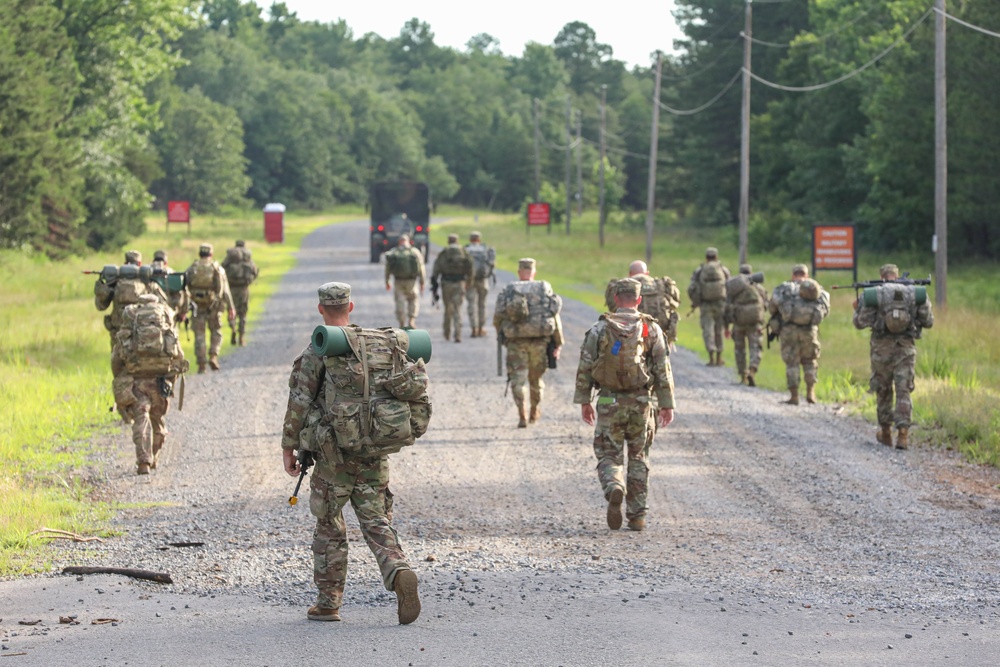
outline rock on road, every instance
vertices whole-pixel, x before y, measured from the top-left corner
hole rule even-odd
[[[188,377],[185,411],[167,416],[171,431],[159,469],[147,478],[135,477],[132,443],[125,429],[96,443],[111,471],[98,492],[124,504],[113,525],[122,534],[101,542],[59,544],[53,571],[68,565],[133,567],[169,572],[175,584],[162,585],[110,575],[40,576],[0,582],[0,652],[13,665],[321,665],[606,665],[995,664],[1000,653],[1000,497],[997,472],[968,466],[946,453],[919,448],[904,453],[873,444],[873,428],[834,405],[787,407],[778,394],[735,385],[732,368],[705,368],[693,353],[681,349],[672,356],[678,399],[677,421],[659,434],[651,454],[650,512],[645,533],[608,530],[591,447],[592,434],[571,402],[579,344],[597,313],[578,302],[566,301],[563,316],[568,341],[558,371],[549,371],[541,423],[517,430],[515,409],[495,371],[495,340],[467,338],[459,345],[442,340],[441,317],[425,294],[417,326],[431,331],[435,347],[430,367],[434,413],[428,435],[391,459],[396,527],[421,584],[422,615],[412,626],[396,626],[394,595],[384,590],[350,509],[351,561],[341,623],[308,623],[304,612],[313,601],[308,490],[296,508],[286,504],[295,481],[281,470],[279,441],[290,365],[318,323],[315,287],[331,279],[353,284],[356,322],[370,327],[396,324],[380,266],[368,263],[366,223],[325,226],[306,239],[296,265],[267,304],[245,347],[224,357],[222,372]],[[773,350],[764,363],[781,363]]]

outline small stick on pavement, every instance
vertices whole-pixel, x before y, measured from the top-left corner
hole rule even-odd
[[[130,577],[154,581],[155,582],[169,584],[173,583],[172,579],[169,573],[162,573],[145,570],[128,568],[104,567],[84,567],[70,566],[63,569],[63,574],[119,574]]]
[[[87,542],[94,541],[103,542],[103,538],[97,537],[85,537],[78,534],[62,530],[44,527],[29,534],[30,535],[38,535],[43,538],[62,539],[70,539],[76,542]]]

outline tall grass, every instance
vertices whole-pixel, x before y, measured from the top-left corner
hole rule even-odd
[[[996,317],[1000,310],[999,270],[992,264],[958,267],[949,274],[949,309],[935,314],[935,324],[918,343],[917,388],[913,396],[915,421],[921,427],[913,435],[962,450],[973,461],[1000,465],[1000,420],[996,399],[1000,392],[1000,336],[996,336]],[[433,241],[443,244],[446,233],[457,233],[464,239],[474,228],[483,232],[485,242],[497,249],[499,267],[514,271],[519,257],[532,256],[538,261],[538,277],[550,281],[558,292],[603,310],[603,293],[609,278],[625,276],[630,261],[645,258],[645,231],[627,215],[608,221],[603,248],[598,243],[597,220],[591,213],[573,221],[570,236],[563,227],[527,230],[523,218],[501,215],[457,216],[433,228]],[[854,290],[831,290],[832,313],[820,328],[822,347],[817,393],[821,400],[842,402],[874,421],[875,401],[869,393],[869,333],[852,327]],[[674,277],[684,293],[692,272],[702,263],[706,246],[718,247],[723,263],[735,271],[738,264],[737,240],[732,230],[687,227],[660,221],[655,231],[650,273]],[[765,271],[768,291],[789,277],[792,264],[809,261],[808,248],[799,256],[755,252],[749,257],[755,271]],[[915,277],[924,277],[932,272],[933,257],[876,257],[863,253],[858,279],[877,278],[879,265],[890,260]],[[777,347],[766,352],[757,380],[761,386],[784,391],[785,373]],[[684,295],[678,342],[706,358],[696,314],[687,318],[689,307]],[[815,277],[826,286],[850,284],[852,276],[845,272],[821,272]],[[726,354],[727,363],[733,368],[731,354]]]
[[[110,338],[93,303],[94,277],[82,275],[80,271],[122,262],[122,252],[97,254],[55,263],[40,255],[4,250],[0,256],[0,368],[0,576],[28,571],[46,566],[38,550],[43,540],[29,535],[43,526],[80,533],[99,531],[111,508],[106,504],[81,502],[88,497],[93,472],[86,467],[92,435],[113,429],[117,422],[110,387]],[[246,239],[262,274],[252,288],[249,335],[267,297],[273,293],[282,275],[294,264],[294,256],[306,234],[330,222],[361,217],[360,209],[331,216],[287,216],[284,244],[268,245],[261,240],[262,226],[258,212],[196,220],[191,237],[175,228],[167,233],[161,220],[149,221],[150,231],[128,245],[142,251],[145,262],[151,262],[154,249],[165,249],[174,270],[183,270],[196,258],[200,243],[213,243],[219,260],[238,237]],[[184,342],[186,355],[193,359],[193,342]],[[121,444],[131,450],[130,441]]]

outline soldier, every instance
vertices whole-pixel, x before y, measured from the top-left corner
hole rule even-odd
[[[724,335],[726,328],[724,318],[726,295],[726,283],[731,277],[730,271],[719,262],[717,249],[709,246],[706,250],[706,261],[693,273],[688,289],[688,294],[693,308],[701,308],[700,322],[705,345],[710,357],[708,366],[723,366],[724,362],[722,358]]]
[[[190,295],[185,285],[179,290],[171,289],[166,277],[175,273],[168,263],[166,250],[156,250],[154,254],[154,260],[151,266],[153,273],[153,280],[163,289],[167,296],[168,304],[175,314],[175,323],[179,324],[186,321],[190,302]]]
[[[785,403],[799,405],[800,364],[807,388],[806,400],[810,403],[816,403],[815,387],[821,347],[818,335],[818,325],[830,312],[830,296],[816,281],[808,279],[808,268],[803,264],[796,264],[792,270],[792,280],[775,287],[768,309],[772,317],[768,325],[769,330],[780,335],[782,358],[786,365],[786,376],[790,397]]]
[[[741,383],[756,387],[755,376],[759,368],[763,349],[763,330],[768,301],[768,296],[764,286],[752,278],[752,267],[748,264],[740,264],[739,274],[728,281],[726,290],[727,294],[724,316],[727,327],[726,337],[733,340],[736,364]],[[747,365],[747,350],[749,346],[749,369]],[[762,282],[764,274],[759,274]]]
[[[375,371],[369,363],[364,366],[370,376],[363,379],[357,377],[361,364],[354,355],[320,357],[310,345],[294,361],[289,383],[290,390],[281,443],[284,468],[289,475],[296,476],[301,472],[301,465],[295,454],[296,449],[314,451],[318,458],[311,480],[310,509],[317,519],[312,548],[314,556],[314,580],[318,589],[317,604],[308,610],[307,619],[319,621],[339,621],[348,563],[348,538],[342,509],[348,501],[352,504],[364,537],[376,558],[386,589],[397,594],[399,624],[412,623],[419,616],[418,581],[407,561],[386,513],[387,489],[389,481],[388,457],[384,454],[365,458],[348,452],[361,450],[362,434],[376,446],[384,444],[376,423],[378,407],[391,398],[385,391],[385,364]],[[349,323],[354,304],[350,299],[350,284],[331,282],[319,287],[319,312],[327,326],[341,326],[345,334],[356,342],[371,334],[379,337],[385,330],[363,329]],[[368,405],[370,388],[374,401],[373,422],[362,426],[359,407]],[[410,425],[418,424],[425,430],[430,417],[430,401],[425,412],[410,411]],[[371,358],[376,345],[357,346]],[[318,432],[326,422],[331,423],[333,432]],[[327,392],[327,379],[335,383],[335,391]],[[341,416],[331,422],[327,417],[333,413]]]
[[[432,290],[436,290],[435,286],[440,282],[444,304],[444,336],[447,341],[453,332],[455,343],[461,343],[461,308],[467,284],[471,283],[473,272],[473,262],[466,251],[458,245],[458,234],[448,234],[448,246],[439,253],[434,264],[432,276]]]
[[[123,324],[118,333],[112,353],[112,366],[115,377],[113,387],[116,404],[124,420],[133,424],[132,434],[136,452],[137,474],[145,475],[157,467],[158,460],[167,432],[165,419],[175,378],[187,371],[188,365],[178,341],[173,311],[152,294],[142,294],[137,303],[127,306],[123,312]]]
[[[639,311],[649,315],[655,319],[666,336],[668,347],[673,350],[677,335],[677,326],[679,321],[680,293],[675,281],[669,277],[654,278],[649,275],[646,263],[636,259],[629,267],[629,277],[639,281],[642,287]],[[613,313],[617,307],[614,298],[614,287],[619,279],[612,279],[608,284],[605,294],[606,307]]]
[[[415,328],[415,320],[419,312],[419,299],[425,289],[426,272],[422,253],[412,246],[409,235],[403,234],[399,239],[397,248],[385,254],[385,286],[387,291],[391,290],[390,275],[394,278],[395,288],[394,293],[396,316],[401,328]]]
[[[228,313],[229,319],[235,318],[235,309],[225,271],[213,258],[213,249],[211,244],[202,244],[199,249],[199,257],[187,270],[185,279],[196,309],[192,321],[195,334],[195,347],[198,365],[198,373],[204,373],[206,366],[206,352],[205,330],[206,324],[210,330],[211,338],[207,356],[207,363],[214,370],[220,370],[218,357],[222,341],[223,314]]]
[[[506,369],[519,417],[518,428],[525,428],[529,422],[536,423],[540,418],[540,407],[544,386],[542,377],[548,367],[554,367],[564,341],[560,316],[561,298],[553,292],[548,282],[535,280],[536,262],[531,258],[521,258],[518,267],[518,281],[506,285],[497,296],[493,324],[498,332],[498,341],[507,348]],[[530,418],[525,408],[524,384],[529,384]]]
[[[244,240],[236,240],[234,247],[227,250],[227,254],[221,265],[225,272],[234,304],[238,327],[234,327],[234,318],[230,317],[231,339],[231,345],[245,346],[244,335],[249,302],[249,286],[259,275],[259,270],[252,259],[252,253],[246,247]]]
[[[106,283],[103,277],[96,280],[94,288],[95,306],[99,311],[103,311],[113,304],[112,312],[104,317],[104,324],[110,335],[110,342],[112,349],[116,342],[116,335],[122,324],[122,315],[126,306],[138,303],[141,295],[152,294],[165,304],[169,301],[167,296],[157,283],[151,281],[152,269],[142,269],[142,255],[137,249],[125,252],[125,265],[119,269],[117,278]]]
[[[485,335],[486,309],[486,302],[490,278],[495,283],[494,273],[496,256],[494,248],[481,244],[481,232],[475,231],[470,234],[470,243],[463,247],[473,262],[473,273],[466,293],[468,306],[468,313],[473,337],[481,337]]]
[[[892,447],[891,427],[894,421],[897,429],[896,448],[908,449],[912,407],[910,395],[914,387],[916,352],[915,341],[920,338],[922,329],[934,326],[931,304],[924,291],[922,302],[912,285],[886,284],[875,288],[876,304],[867,299],[854,302],[855,313],[852,321],[857,329],[871,328],[870,349],[871,369],[870,390],[876,394],[878,425],[876,441]],[[900,278],[897,265],[887,264],[880,268],[880,278],[888,284]]]
[[[580,404],[583,422],[595,426],[595,411],[591,403],[593,389],[598,391],[594,445],[599,479],[607,502],[607,524],[615,531],[622,526],[621,503],[626,498],[626,515],[630,530],[640,531],[645,528],[649,473],[648,452],[657,417],[660,427],[667,427],[674,418],[674,386],[665,338],[659,326],[651,316],[639,312],[641,283],[633,279],[621,279],[611,288],[617,308],[614,313],[605,313],[588,332],[583,342],[577,374],[574,403]],[[627,475],[623,469],[626,445],[628,454]],[[654,393],[658,411],[652,399]]]

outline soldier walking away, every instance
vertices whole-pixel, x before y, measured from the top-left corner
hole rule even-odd
[[[167,296],[157,283],[152,281],[153,273],[152,268],[142,267],[142,255],[137,249],[125,252],[125,265],[116,268],[112,265],[104,270],[94,285],[94,293],[95,307],[101,312],[112,306],[112,312],[104,317],[104,325],[110,335],[110,344],[113,349],[116,342],[116,335],[122,326],[122,318],[125,307],[139,302],[139,297],[144,294],[152,294],[165,304],[169,303]],[[106,273],[110,267],[112,273]]]
[[[236,240],[234,247],[227,250],[226,256],[221,265],[225,272],[228,281],[238,323],[238,327],[234,327],[234,318],[230,317],[231,339],[231,345],[245,346],[245,328],[249,302],[249,288],[259,275],[259,269],[252,260],[252,252],[246,248],[245,240]]]
[[[313,541],[314,579],[318,590],[317,603],[306,612],[309,621],[339,621],[348,565],[348,535],[342,509],[350,500],[363,535],[375,557],[386,589],[396,593],[399,624],[410,624],[419,616],[418,580],[407,561],[387,513],[389,474],[388,455],[411,443],[426,431],[432,408],[426,391],[427,379],[422,363],[414,364],[405,358],[406,332],[392,329],[365,329],[349,323],[355,304],[350,300],[351,286],[333,281],[318,288],[320,315],[327,326],[340,327],[351,349],[341,356],[322,356],[310,345],[294,360],[289,381],[290,390],[281,443],[283,467],[290,476],[301,475],[315,459],[316,466],[311,479],[310,509],[317,520]]]
[[[666,336],[668,347],[672,349],[675,347],[681,302],[679,289],[675,281],[667,275],[656,279],[649,275],[646,263],[637,259],[629,265],[629,277],[640,282],[641,286],[639,312],[653,316]],[[619,279],[613,279],[608,283],[605,293],[606,308],[613,313],[617,308],[614,298],[614,287]]]
[[[473,273],[466,293],[469,319],[473,337],[485,337],[486,309],[486,301],[491,279],[495,285],[496,279],[494,273],[496,257],[494,248],[484,245],[481,240],[481,232],[475,231],[470,234],[470,243],[463,247],[473,262]]]
[[[799,405],[800,365],[806,385],[806,399],[808,403],[816,403],[815,387],[817,380],[818,361],[821,350],[818,332],[819,325],[830,313],[830,296],[817,282],[808,278],[808,268],[803,264],[796,264],[792,270],[792,279],[776,287],[768,307],[771,318],[767,326],[771,334],[780,336],[782,358],[786,366],[786,376],[790,397],[785,403]]]
[[[753,274],[751,264],[742,264],[739,268],[739,274],[727,281],[724,317],[727,326],[726,337],[733,340],[737,370],[741,384],[756,386],[755,377],[760,365],[762,355],[765,318],[767,312],[768,296],[763,284],[763,274]],[[747,364],[747,354],[749,348],[749,368]]]
[[[688,289],[688,295],[691,301],[692,309],[697,308],[701,309],[700,322],[704,342],[710,358],[707,366],[724,366],[722,357],[725,328],[724,313],[726,298],[726,283],[731,277],[730,270],[720,263],[717,249],[709,246],[706,250],[706,261],[693,273]]]
[[[473,274],[473,261],[462,247],[458,245],[458,234],[449,234],[447,246],[437,256],[434,263],[432,275],[432,287],[440,282],[444,304],[444,338],[449,340],[453,331],[455,343],[461,343],[461,309],[465,294],[466,285],[471,283]]]
[[[507,346],[506,370],[519,418],[518,427],[523,428],[540,420],[540,407],[544,386],[542,378],[547,368],[554,367],[564,341],[560,316],[561,298],[553,292],[549,282],[536,280],[536,261],[531,258],[521,258],[518,265],[518,280],[505,286],[497,296],[493,324],[497,330],[499,344]],[[526,383],[529,388],[530,412],[526,411],[524,389]]]
[[[897,430],[896,448],[908,449],[912,410],[911,393],[914,388],[916,353],[916,340],[920,338],[922,330],[933,326],[933,311],[925,290],[911,285],[894,283],[899,277],[899,270],[895,264],[885,264],[880,269],[880,276],[885,284],[865,289],[864,298],[854,303],[855,311],[852,321],[857,329],[871,328],[870,349],[871,370],[870,389],[876,395],[878,427],[875,438],[878,442],[889,446],[893,444],[891,428],[894,422]]]
[[[127,306],[123,312],[123,324],[117,335],[112,354],[112,366],[115,377],[112,387],[118,409],[126,423],[132,423],[132,434],[136,452],[137,474],[144,475],[156,468],[167,432],[165,417],[176,378],[187,371],[188,364],[180,347],[174,322],[174,312],[153,294],[143,294],[137,303]]]
[[[390,275],[394,281],[394,294],[396,318],[401,328],[414,328],[416,318],[419,313],[419,299],[425,290],[426,271],[423,256],[419,249],[413,247],[408,235],[404,234],[399,237],[398,247],[385,254],[385,286],[387,291],[391,290]]]
[[[195,347],[199,373],[205,373],[206,363],[214,370],[219,370],[220,366],[218,358],[222,341],[223,314],[227,314],[231,320],[235,317],[235,309],[226,274],[218,262],[213,260],[213,247],[209,244],[201,244],[199,251],[199,257],[185,272],[185,280],[188,286],[195,309],[192,320],[195,336]],[[211,336],[210,345],[206,353],[205,329],[207,324]]]
[[[154,251],[154,260],[151,265],[153,273],[153,280],[163,289],[167,296],[167,303],[174,312],[175,316],[175,323],[180,324],[186,320],[190,304],[190,295],[185,284],[178,289],[172,287],[167,277],[176,273],[168,264],[168,255],[164,249]]]
[[[641,283],[633,279],[621,279],[611,288],[617,311],[605,313],[587,333],[582,346],[573,403],[580,404],[583,422],[595,427],[594,445],[599,480],[607,503],[607,522],[610,529],[617,530],[622,526],[621,503],[626,500],[626,516],[630,530],[644,530],[647,511],[649,450],[657,419],[660,427],[667,427],[674,418],[674,387],[665,336],[653,317],[639,312]],[[594,389],[598,392],[596,415],[591,402]],[[627,447],[627,472],[624,460]]]

